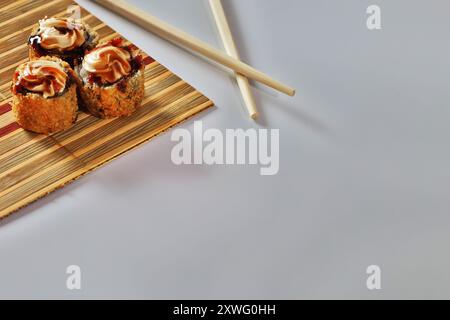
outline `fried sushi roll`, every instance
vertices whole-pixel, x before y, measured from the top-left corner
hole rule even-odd
[[[85,51],[93,49],[98,43],[99,35],[80,19],[67,18],[63,17],[47,18],[40,20],[38,25],[34,28],[28,42],[29,52],[29,58],[34,59],[43,56],[56,56],[67,62],[73,67],[80,63]]]
[[[144,94],[144,65],[142,62],[142,56],[131,46],[125,46],[122,39],[114,39],[95,48],[86,54],[81,65],[75,68],[82,82],[80,86],[80,96],[84,107],[93,115],[102,118],[111,118],[131,115],[141,104]]]
[[[47,134],[61,131],[70,127],[76,120],[78,108],[77,101],[77,76],[68,63],[55,57],[41,57],[40,59],[27,62],[19,66],[14,73],[12,85],[12,110],[18,124],[22,126],[24,129],[38,133]]]

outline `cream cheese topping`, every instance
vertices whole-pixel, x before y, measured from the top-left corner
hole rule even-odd
[[[132,57],[130,53],[126,50],[121,48],[109,45],[96,49],[85,56],[83,62],[83,68],[87,71],[101,78],[102,82],[111,84],[130,74],[132,70],[130,62]]]
[[[38,93],[42,93],[45,98],[54,96],[63,92],[65,88],[67,80],[67,75],[62,66],[54,61],[40,60],[35,60],[27,63],[22,71],[19,75],[18,81],[21,86],[32,92]]]
[[[86,40],[84,27],[74,19],[66,18],[50,18],[41,20],[40,19],[38,35],[40,38],[40,44],[44,49],[49,50],[70,51],[75,49],[81,47]]]

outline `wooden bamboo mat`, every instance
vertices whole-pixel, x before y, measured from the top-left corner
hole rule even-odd
[[[11,111],[11,102],[10,82],[16,67],[27,60],[28,51],[26,44],[32,28],[39,20],[46,16],[64,15],[68,7],[74,3],[69,0],[0,0],[0,219],[22,207],[83,175],[188,118],[212,106],[212,102],[192,87],[149,56],[145,55],[145,95],[143,106],[131,117],[106,120],[101,120],[81,112],[75,125],[67,131],[49,136],[36,134],[25,131],[16,123]],[[82,17],[92,28],[98,32],[102,41],[119,36],[115,31],[82,8]]]

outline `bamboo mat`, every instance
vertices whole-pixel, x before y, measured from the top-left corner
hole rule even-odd
[[[34,25],[45,16],[63,15],[73,2],[68,0],[0,0],[0,219],[5,216],[59,188],[133,148],[186,119],[212,106],[212,102],[192,87],[149,56],[145,55],[145,95],[143,106],[131,117],[106,120],[101,120],[81,112],[75,125],[69,130],[50,136],[36,134],[25,131],[15,122],[11,110],[10,82],[16,67],[27,60],[27,40]],[[102,41],[119,36],[115,31],[82,8],[82,16],[89,25],[98,32]]]

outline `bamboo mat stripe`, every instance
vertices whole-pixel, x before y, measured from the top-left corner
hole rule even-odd
[[[11,105],[8,103],[1,105],[0,108],[0,115],[7,113],[7,112],[11,111]]]
[[[62,11],[68,7],[68,1],[62,0],[52,0],[54,1],[49,1],[44,5],[39,6],[31,10],[24,12],[16,12],[18,15],[9,20],[0,22],[0,39],[7,35],[20,29],[28,27],[36,22],[46,16],[52,16]]]
[[[8,23],[15,18],[24,14],[31,10],[36,9],[36,6],[41,6],[47,4],[49,1],[45,0],[23,1],[18,0],[2,8],[2,12],[0,14],[0,25],[4,23]]]
[[[23,0],[16,1],[0,0],[0,218],[5,216],[35,200],[110,161],[116,157],[132,149],[186,119],[212,106],[211,101],[148,55],[144,55],[145,73],[145,95],[142,106],[131,117],[104,120],[96,118],[80,111],[75,125],[68,130],[49,136],[24,131],[15,121],[11,109],[10,82],[14,71],[18,64],[27,61],[28,55],[26,42],[32,29],[38,20],[46,16],[63,15],[68,7],[74,4],[71,0],[39,0],[35,1]],[[84,20],[100,34],[101,42],[119,36],[115,31],[84,9],[80,9]]]
[[[16,130],[20,129],[20,126],[16,123],[12,123],[0,129],[0,137],[8,134],[15,131]]]
[[[10,6],[14,3],[12,2],[16,2],[17,1],[4,0],[0,0],[0,4],[1,8]],[[31,2],[31,0],[26,0],[29,2]]]

